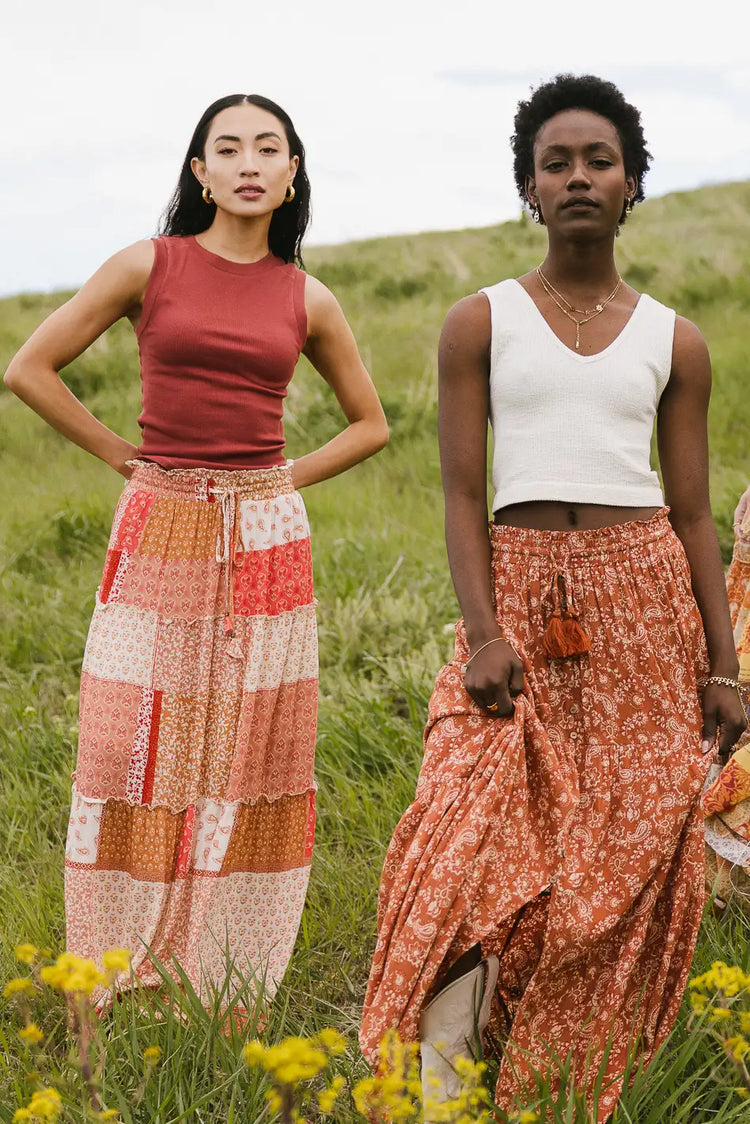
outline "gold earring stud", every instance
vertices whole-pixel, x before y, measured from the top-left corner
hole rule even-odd
[[[285,194],[285,202],[291,202],[295,197],[296,193],[294,188],[292,185],[288,185]]]
[[[209,185],[205,185],[202,192],[202,197],[205,203],[209,204],[213,202],[213,197]]]

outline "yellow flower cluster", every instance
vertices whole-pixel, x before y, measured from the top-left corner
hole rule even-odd
[[[710,1033],[723,1048],[726,1056],[732,1064],[735,1077],[739,1075],[743,1084],[733,1089],[740,1097],[747,1098],[750,1094],[750,1042],[746,1036],[750,1033],[750,1010],[741,1008],[750,998],[750,976],[737,966],[728,965],[721,961],[715,961],[707,972],[693,978],[689,983],[691,1008],[694,1014],[705,1017]]]
[[[13,1124],[23,1124],[21,1122],[56,1121],[62,1110],[62,1100],[60,1094],[53,1088],[45,1088],[34,1093],[28,1105],[15,1111],[13,1118]]]
[[[326,1028],[312,1039],[292,1036],[285,1039],[277,1045],[266,1047],[258,1040],[251,1041],[243,1049],[244,1060],[249,1066],[260,1065],[279,1084],[293,1086],[317,1076],[327,1065],[330,1057],[343,1053],[346,1047],[346,1040],[334,1028]]]
[[[150,1067],[157,1065],[161,1059],[162,1051],[161,1047],[157,1045],[153,1045],[146,1048],[143,1053],[143,1059],[145,1064]]]
[[[19,1036],[24,1043],[31,1045],[37,1045],[44,1039],[44,1035],[35,1022],[31,1022],[19,1031]]]
[[[418,1119],[421,1096],[421,1083],[419,1075],[418,1046],[414,1043],[403,1043],[396,1031],[391,1029],[382,1039],[379,1049],[379,1062],[376,1074],[359,1082],[351,1091],[356,1108],[364,1116],[370,1119],[385,1118],[397,1124]]]
[[[15,947],[15,955],[19,962],[29,965],[33,964],[39,954],[39,950],[33,944],[23,943]]]
[[[246,1063],[250,1065],[259,1064],[278,1084],[294,1086],[316,1076],[328,1064],[328,1056],[323,1049],[310,1040],[299,1037],[288,1037],[276,1046],[264,1047],[257,1041],[250,1042],[244,1048],[243,1053]]]
[[[43,967],[40,971],[40,977],[43,982],[56,989],[68,993],[76,993],[89,996],[95,988],[106,982],[106,977],[93,961],[66,952],[59,955],[54,964]]]
[[[333,1028],[325,1028],[311,1039],[293,1036],[285,1039],[277,1045],[266,1047],[258,1039],[247,1043],[243,1050],[244,1061],[250,1066],[260,1066],[268,1073],[274,1085],[266,1095],[271,1111],[280,1112],[282,1108],[286,1110],[285,1119],[299,1120],[299,1105],[309,1103],[310,1089],[302,1085],[320,1074],[328,1065],[331,1057],[345,1053],[346,1041],[342,1035]],[[318,1108],[323,1115],[331,1112],[335,1101],[345,1086],[345,1078],[337,1076],[317,1094]]]
[[[344,1077],[339,1075],[335,1077],[327,1087],[318,1093],[318,1103],[319,1109],[322,1114],[326,1114],[330,1113],[337,1098],[345,1087],[345,1081]]]
[[[729,965],[721,961],[714,961],[708,971],[691,979],[689,985],[690,990],[712,994],[721,992],[728,998],[734,997],[744,990],[750,991],[750,975],[743,972],[739,966]]]
[[[36,990],[33,980],[28,977],[16,977],[9,980],[4,987],[3,994],[5,998],[12,998],[19,995],[31,995],[35,994]]]

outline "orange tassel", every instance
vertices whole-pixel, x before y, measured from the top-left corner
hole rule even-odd
[[[543,639],[544,650],[548,660],[564,658],[567,654],[567,644],[564,626],[560,610],[556,608],[545,631]]]
[[[553,614],[544,635],[543,642],[545,654],[549,660],[558,659],[573,658],[587,653],[590,649],[590,639],[579,622],[576,614],[567,609],[561,612],[558,608]]]

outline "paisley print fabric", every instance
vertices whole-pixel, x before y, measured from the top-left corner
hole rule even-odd
[[[417,1038],[419,1013],[449,964],[478,942],[501,960],[493,1031],[506,1048],[496,1092],[497,1102],[507,1112],[554,1055],[564,1060],[571,1052],[578,1086],[590,1089],[586,1074],[602,1068],[605,1092],[598,1105],[598,1120],[607,1118],[619,1095],[627,1052],[637,1034],[646,1061],[669,1033],[681,1002],[704,902],[702,820],[699,803],[709,762],[700,752],[701,718],[697,682],[707,667],[704,635],[684,551],[663,510],[649,520],[589,531],[552,532],[492,526],[491,537],[497,620],[523,657],[526,684],[510,718],[493,718],[466,694],[460,667],[468,655],[463,622],[457,624],[455,655],[439,674],[429,708],[424,757],[414,801],[399,822],[385,860],[378,906],[378,937],[364,1008],[360,1044],[372,1063],[385,1030],[395,1026],[406,1040]],[[553,589],[563,582],[592,644],[581,658],[549,661],[544,654],[543,634],[553,609]]]
[[[223,986],[229,969],[263,983],[265,996],[270,999],[285,971],[295,940],[309,876],[315,821],[314,749],[317,705],[317,643],[308,522],[302,499],[293,489],[289,468],[214,472],[198,469],[168,471],[139,461],[118,505],[83,660],[78,753],[66,850],[66,912],[68,949],[98,961],[108,947],[131,948],[138,983],[158,987],[161,979],[149,959],[149,949],[168,965],[175,956],[199,993],[206,997]],[[109,993],[94,996],[101,1009]]]
[[[711,783],[703,798],[703,809],[706,816],[707,870],[707,883],[724,900],[734,899],[750,916],[750,733],[746,731],[724,769],[714,764],[710,776]],[[739,676],[749,717],[750,685],[750,512],[736,532],[733,557],[727,576],[727,585],[731,616],[740,667]]]

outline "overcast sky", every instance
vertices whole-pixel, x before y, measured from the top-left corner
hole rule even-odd
[[[5,132],[1,201],[0,294],[78,286],[112,251],[153,232],[175,182],[191,132],[207,104],[228,93],[260,92],[281,103],[291,115],[308,151],[314,218],[307,244],[424,230],[486,225],[518,215],[508,144],[515,104],[534,85],[562,70],[596,73],[615,80],[642,112],[647,139],[656,161],[645,187],[651,194],[750,177],[750,64],[747,45],[747,6],[735,0],[717,5],[633,1],[503,3],[499,0],[379,0],[365,4],[332,0],[267,0],[250,4],[225,0],[135,0],[113,4],[103,0],[8,4],[0,36],[0,78]]]

